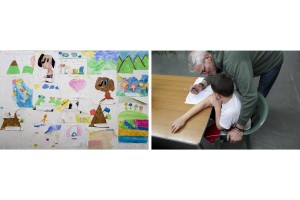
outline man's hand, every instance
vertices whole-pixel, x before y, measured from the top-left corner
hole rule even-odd
[[[179,129],[185,125],[186,121],[187,120],[185,120],[181,117],[177,119],[172,123],[172,125],[171,132],[174,133],[176,133]]]
[[[197,94],[203,90],[203,87],[199,84],[195,84],[191,86],[190,87],[190,92],[193,94]]]
[[[227,137],[227,141],[230,141],[232,143],[236,143],[242,140],[243,134],[243,132],[241,132],[234,128],[235,129],[233,129],[228,133]]]

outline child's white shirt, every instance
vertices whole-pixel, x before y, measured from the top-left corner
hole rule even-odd
[[[219,119],[220,126],[224,128],[225,129],[229,129],[236,124],[239,118],[240,113],[241,109],[241,105],[240,96],[237,92],[234,92],[232,97],[227,103],[223,104],[222,104],[220,120]],[[251,119],[249,119],[245,126],[245,130],[247,130],[251,128]]]

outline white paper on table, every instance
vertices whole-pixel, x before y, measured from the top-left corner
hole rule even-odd
[[[191,93],[190,91],[188,95],[187,95],[185,103],[188,104],[196,104],[200,102],[206,98],[211,94],[213,93],[213,92],[210,85],[208,86],[204,89],[204,90],[197,94],[196,95]],[[203,77],[199,77],[198,80],[197,78],[194,84],[198,84],[204,79]]]

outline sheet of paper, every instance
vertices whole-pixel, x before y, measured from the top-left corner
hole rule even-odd
[[[210,85],[207,87],[202,91],[196,95],[191,93],[190,91],[188,95],[187,95],[185,103],[188,104],[196,104],[200,102],[210,95],[213,92]],[[203,77],[199,77],[198,80],[197,78],[194,84],[198,84],[204,79]]]

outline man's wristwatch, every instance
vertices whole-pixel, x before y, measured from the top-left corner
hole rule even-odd
[[[237,131],[242,132],[244,132],[244,130],[240,128],[239,128],[235,125],[234,127]]]

